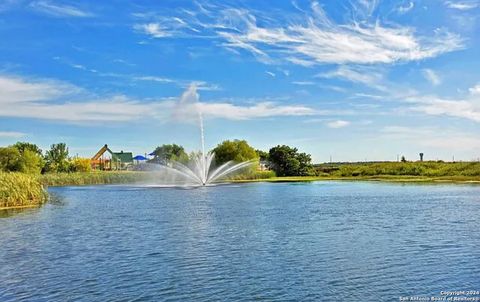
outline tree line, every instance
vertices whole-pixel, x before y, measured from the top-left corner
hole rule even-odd
[[[315,175],[310,154],[299,152],[297,148],[284,145],[278,145],[271,148],[267,151],[257,150],[251,146],[244,140],[225,140],[210,151],[215,152],[215,165],[221,165],[229,161],[239,162],[250,161],[257,161],[269,169],[273,170],[277,176],[300,176]],[[43,152],[37,145],[26,142],[18,142],[14,145],[0,148],[0,171],[7,171],[28,173],[71,172],[86,172],[91,171],[90,159],[86,158],[70,157],[68,148],[65,143],[52,144],[49,150]],[[187,163],[194,153],[187,154],[183,146],[175,144],[164,144],[156,148],[152,153],[153,157],[149,162],[156,163],[164,163],[172,160]]]
[[[32,174],[52,172],[87,172],[91,170],[90,160],[85,158],[70,157],[68,148],[65,143],[52,144],[49,150],[43,152],[37,145],[26,142],[18,142],[13,145],[0,148],[0,171],[13,172],[19,172]]]
[[[310,154],[299,152],[297,148],[284,145],[278,145],[269,149],[269,151],[257,150],[250,146],[246,140],[225,140],[210,151],[215,152],[215,161],[216,165],[221,165],[229,161],[239,162],[250,161],[257,161],[275,172],[277,176],[306,176],[315,174]],[[176,144],[166,144],[157,147],[153,153],[154,157],[150,162],[163,162],[173,160],[183,162],[187,162],[191,156],[188,155],[183,147]]]

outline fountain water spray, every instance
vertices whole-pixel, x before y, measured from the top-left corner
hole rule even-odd
[[[200,131],[201,147],[201,151],[192,155],[187,165],[178,161],[172,160],[167,161],[160,165],[163,170],[170,172],[184,184],[188,183],[194,185],[205,186],[219,181],[242,169],[246,168],[252,165],[255,161],[247,161],[239,163],[231,161],[227,162],[216,168],[212,167],[215,157],[214,152],[205,152],[205,144],[204,125],[202,112],[198,102],[198,96],[195,85],[191,85],[187,91],[183,94],[179,103],[181,107],[177,108],[177,113],[188,114],[191,116],[191,110],[197,111]]]

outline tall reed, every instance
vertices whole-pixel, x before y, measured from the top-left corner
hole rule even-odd
[[[19,173],[12,173],[0,172],[0,208],[6,208],[25,207],[39,205],[45,202],[47,198],[47,194],[43,186],[35,175]]]

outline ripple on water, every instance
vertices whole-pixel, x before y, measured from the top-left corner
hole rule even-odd
[[[477,289],[480,272],[479,194],[480,186],[435,186],[328,182],[303,184],[265,184],[225,185],[194,190],[180,190],[172,188],[135,188],[118,186],[50,189],[57,201],[35,210],[5,216],[0,222],[0,301],[195,301],[230,300],[391,301],[403,295],[435,295],[441,290]]]

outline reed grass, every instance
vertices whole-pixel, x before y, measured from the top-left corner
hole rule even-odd
[[[0,172],[0,209],[7,208],[16,208],[36,206],[44,203],[47,199],[47,194],[43,186],[35,175],[19,173],[12,173]]]
[[[96,172],[87,172],[65,173],[48,173],[38,176],[41,183],[47,186],[71,186],[86,185],[109,184],[117,184],[132,183],[140,181],[148,177],[148,172],[119,171],[100,171]]]

